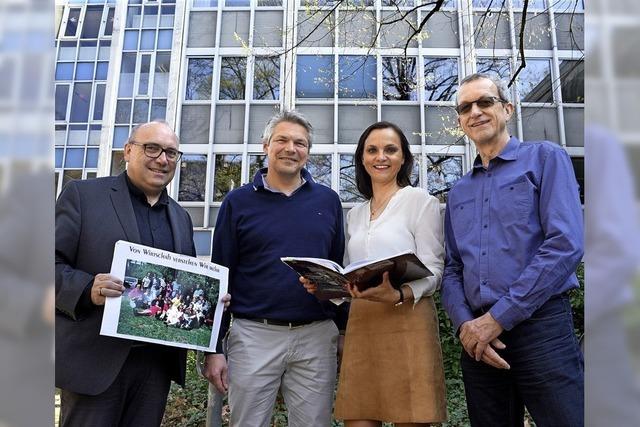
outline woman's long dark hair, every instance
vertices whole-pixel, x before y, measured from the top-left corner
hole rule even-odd
[[[366,129],[360,137],[356,150],[354,159],[356,175],[356,184],[359,191],[366,199],[372,199],[373,193],[371,179],[364,166],[363,161],[363,155],[366,140],[372,131],[376,130],[389,128],[393,129],[400,139],[401,148],[403,153],[404,161],[396,177],[398,185],[402,188],[411,184],[410,179],[414,159],[409,147],[409,143],[406,137],[400,128],[393,123],[385,121],[381,121],[373,124]]]

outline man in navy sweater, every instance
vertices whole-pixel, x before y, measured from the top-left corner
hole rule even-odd
[[[280,257],[289,256],[326,258],[342,263],[344,240],[342,208],[338,195],[329,188],[315,183],[304,167],[310,152],[312,126],[299,112],[289,111],[275,115],[268,123],[263,134],[263,149],[268,158],[268,167],[257,172],[252,183],[231,192],[222,203],[217,219],[214,236],[212,262],[229,267],[229,292],[234,296],[230,310],[234,318],[224,353],[220,341],[217,353],[206,356],[205,375],[222,394],[228,390],[231,410],[231,426],[269,426],[278,388],[282,391],[288,410],[290,426],[326,426],[331,424],[331,412],[336,373],[336,355],[338,332],[331,303],[321,303],[301,286],[295,273],[280,261]],[[229,324],[227,314],[220,335],[224,336]]]

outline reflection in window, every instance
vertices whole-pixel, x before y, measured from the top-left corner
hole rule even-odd
[[[87,7],[83,21],[83,27],[82,31],[81,38],[98,38],[102,18],[103,10],[103,6],[90,6]]]
[[[137,53],[123,53],[122,58],[121,71],[119,87],[118,93],[118,97],[131,97],[133,93],[133,87],[136,64]]]
[[[417,62],[415,57],[382,57],[382,64],[383,92],[383,99],[388,100],[417,100],[416,66]]]
[[[545,9],[545,4],[544,0],[529,0],[528,3],[528,10],[534,9]],[[512,0],[512,2],[513,8],[522,9],[524,5],[524,0]],[[555,4],[558,0],[551,0],[551,2]]]
[[[310,155],[306,164],[306,168],[315,182],[331,188],[331,181],[332,159],[331,155]]]
[[[211,98],[213,69],[213,58],[190,58],[188,65],[188,73],[186,87],[186,100],[205,100]]]
[[[185,154],[180,163],[180,173],[178,201],[205,201],[205,191],[207,160],[207,156],[202,154]]]
[[[584,88],[584,60],[577,61],[563,60],[559,63],[562,94],[562,99],[564,103],[585,103]]]
[[[58,85],[55,89],[55,120],[66,120],[67,105],[68,99],[69,89],[69,85]]]
[[[429,193],[439,199],[441,203],[446,203],[449,190],[457,180],[461,178],[463,174],[462,169],[462,157],[454,156],[427,155],[427,183]]]
[[[414,1],[412,0],[382,0],[382,4],[383,6],[402,7],[413,7],[414,5]]]
[[[494,74],[501,78],[501,79],[506,80],[510,77],[510,65],[508,59],[479,58],[477,58],[476,65],[478,73]]]
[[[410,177],[410,185],[415,187],[419,187],[420,185],[420,177],[421,159],[421,155],[417,154],[414,154],[413,158],[413,162],[412,169]]]
[[[372,56],[340,56],[339,61],[339,98],[376,98],[376,59]]]
[[[553,102],[553,96],[551,83],[550,64],[549,60],[545,59],[528,59],[526,66],[520,73],[518,77],[518,86],[520,94],[520,98],[522,102]]]
[[[340,198],[342,202],[354,202],[363,201],[364,199],[357,189],[355,178],[355,166],[353,162],[354,155],[345,154],[341,154],[340,157],[339,191]]]
[[[71,37],[75,36],[77,32],[81,9],[77,8],[73,8],[69,10],[67,23],[65,31],[65,37]]]
[[[214,202],[221,202],[227,193],[241,185],[242,154],[215,154],[215,160],[214,185]]]
[[[584,10],[584,4],[583,0],[550,0],[550,2],[553,6],[555,12],[573,13],[574,11],[579,12]]]
[[[246,67],[247,59],[244,57],[224,57],[221,61],[220,79],[219,86],[219,100],[242,100],[245,96],[245,89]]]
[[[70,116],[70,122],[87,122],[89,115],[89,108],[91,97],[92,87],[92,83],[75,83],[73,92]]]
[[[457,58],[425,58],[424,66],[425,84],[425,100],[432,101],[447,101],[452,100],[457,89],[458,79],[458,62]]]
[[[138,95],[147,95],[148,91],[150,71],[151,55],[145,54],[146,55],[141,55],[140,68],[138,90]]]
[[[253,97],[257,100],[278,100],[280,88],[279,84],[280,70],[280,61],[279,57],[258,57],[255,59],[254,72],[254,86]]]
[[[333,56],[325,55],[310,56],[306,55],[304,56],[298,55],[296,69],[296,97],[301,98],[333,98],[334,90],[334,67]]]
[[[267,167],[267,161],[268,159],[266,155],[260,154],[262,155],[249,155],[249,182],[252,182],[256,173],[261,169]]]
[[[168,87],[170,67],[170,53],[157,53],[156,56],[154,80],[153,96],[157,96],[166,97],[168,92]]]

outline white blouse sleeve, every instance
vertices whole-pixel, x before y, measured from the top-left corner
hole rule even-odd
[[[416,255],[433,274],[433,276],[407,283],[411,287],[414,297],[414,307],[419,301],[421,297],[433,295],[440,287],[444,264],[444,237],[442,216],[440,210],[440,204],[438,199],[428,194],[420,202],[418,213],[415,217],[414,228],[414,232],[416,248]]]

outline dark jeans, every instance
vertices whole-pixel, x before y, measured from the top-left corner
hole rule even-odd
[[[477,362],[462,351],[461,362],[468,410],[472,426],[484,427],[515,426],[522,427],[525,405],[538,427],[558,426],[563,427],[584,426],[584,363],[574,331],[569,299],[565,296],[559,296],[548,301],[533,314],[531,318],[519,324],[510,331],[505,331],[499,338],[507,347],[498,353],[510,364],[511,370],[500,370],[481,362]]]

